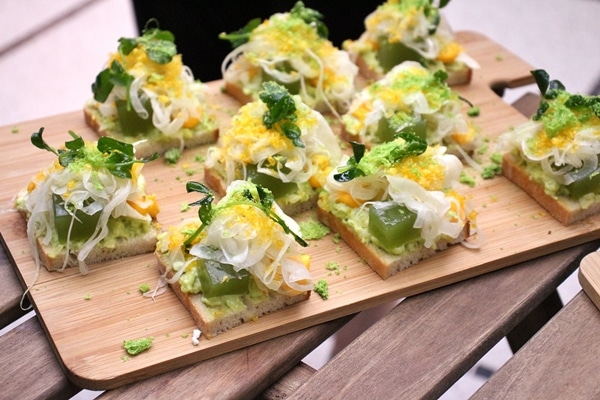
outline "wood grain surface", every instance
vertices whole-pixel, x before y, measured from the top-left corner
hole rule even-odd
[[[598,399],[600,394],[600,380],[597,373],[600,368],[600,348],[598,340],[598,332],[600,332],[600,315],[597,309],[584,293],[580,292],[539,332],[486,382],[470,399],[474,400],[551,399]]]
[[[195,326],[189,314],[171,291],[153,301],[140,295],[137,287],[144,282],[154,286],[159,274],[156,260],[152,253],[92,266],[88,276],[81,276],[77,270],[49,273],[43,270],[29,293],[43,326],[68,377],[79,386],[92,389],[109,389],[343,316],[358,312],[388,301],[423,292],[592,240],[600,237],[599,218],[595,217],[569,227],[562,226],[519,189],[500,176],[490,180],[478,180],[474,188],[463,186],[479,215],[478,223],[486,239],[479,250],[456,246],[383,281],[343,243],[335,244],[331,235],[312,243],[306,250],[312,256],[311,267],[314,279],[325,278],[330,284],[330,297],[326,302],[314,294],[309,300],[243,325],[196,346],[191,345],[191,334]],[[36,172],[52,161],[53,155],[35,148],[29,142],[29,134],[45,126],[45,138],[53,147],[62,144],[68,137],[67,131],[71,129],[87,139],[95,139],[93,132],[85,125],[81,110],[65,114],[0,128],[0,143],[3,190],[0,194],[2,234],[15,261],[23,285],[33,285],[34,268],[22,218],[11,208],[14,197]],[[496,136],[526,119],[493,93],[491,86],[514,86],[532,82],[529,72],[532,68],[502,47],[474,32],[458,32],[458,39],[482,67],[474,73],[472,83],[455,89],[482,110],[476,121],[484,137],[490,140],[490,153]],[[176,166],[167,166],[162,159],[146,165],[143,171],[148,183],[148,192],[156,194],[161,206],[159,221],[164,227],[196,214],[196,209],[181,213],[180,205],[197,199],[185,193],[185,181],[203,179],[202,163],[195,156],[206,154],[204,147],[185,152]],[[221,82],[210,82],[210,101],[219,114],[223,130],[239,105],[221,91]],[[127,357],[122,347],[123,340],[150,336],[155,338],[151,349],[134,357]],[[339,276],[324,269],[328,261],[338,262],[343,268]]]
[[[600,311],[600,252],[596,251],[587,255],[582,261],[578,273],[578,279],[585,293]]]

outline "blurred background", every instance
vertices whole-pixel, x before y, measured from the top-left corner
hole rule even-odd
[[[223,54],[229,50],[229,44],[217,38],[218,33],[236,31],[253,17],[267,17],[273,12],[289,10],[295,1],[238,1],[220,0],[209,6],[204,1],[124,0],[1,0],[0,8],[0,126],[18,126],[19,122],[82,109],[83,104],[91,95],[91,85],[97,73],[103,68],[109,54],[116,50],[119,38],[136,36],[148,17],[157,17],[161,28],[173,31],[184,62],[192,67],[197,78],[206,81],[220,78],[219,72]],[[570,91],[591,94],[600,93],[600,24],[596,23],[600,12],[600,1],[594,0],[476,0],[454,0],[442,11],[454,29],[476,31],[501,44],[534,67],[545,69],[553,79],[561,80]],[[306,0],[305,4],[323,13],[333,42],[338,46],[344,38],[357,38],[361,31],[364,16],[380,2],[364,1],[339,9],[336,2]],[[503,340],[464,377],[445,394],[444,399],[466,399],[498,368],[511,356],[508,346]],[[328,341],[304,360],[317,369],[330,357],[333,344]],[[580,289],[575,275],[560,287],[560,294],[565,303]],[[536,87],[530,86],[505,92],[505,100],[510,103],[528,91],[536,92]],[[97,392],[84,392],[77,398],[95,398]],[[214,34],[198,32],[199,27]]]

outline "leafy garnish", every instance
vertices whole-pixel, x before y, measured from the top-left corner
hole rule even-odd
[[[322,20],[323,16],[321,13],[313,9],[305,7],[303,1],[298,1],[294,6],[290,12],[291,16],[302,19],[306,23],[313,26],[316,30],[318,35],[326,40],[329,34],[329,30]],[[248,42],[250,38],[252,31],[260,25],[262,20],[259,18],[253,18],[243,27],[236,31],[229,33],[224,32],[219,34],[219,39],[226,40],[230,42],[233,48],[236,48]]]
[[[306,24],[311,25],[315,28],[319,36],[324,39],[327,39],[329,34],[329,30],[322,20],[323,16],[319,11],[306,7],[302,1],[298,1],[294,6],[290,12],[291,16],[302,19]]]
[[[549,109],[549,103],[545,100],[551,100],[556,98],[559,91],[564,91],[565,87],[559,80],[550,80],[549,74],[543,69],[530,71],[534,78],[542,96],[542,99],[536,112],[531,118],[535,121],[539,120],[545,112]]]
[[[297,119],[296,108],[295,102],[292,96],[286,88],[273,81],[267,81],[262,84],[263,90],[259,93],[260,100],[267,105],[268,109],[263,115],[263,125],[269,129],[273,129],[278,131],[290,139],[296,147],[306,147],[300,138],[301,134],[301,129],[294,123]]]
[[[338,168],[339,173],[334,175],[334,179],[339,182],[347,182],[353,179],[358,176],[364,176],[364,173],[358,168],[358,164],[364,155],[366,148],[366,146],[362,143],[351,141],[350,143],[352,147],[353,152],[353,156],[348,159],[346,166]]]
[[[174,36],[170,31],[159,30],[157,20],[151,19],[146,24],[141,37],[131,38],[119,38],[118,52],[123,56],[130,54],[136,47],[141,46],[145,51],[149,59],[159,64],[165,64],[171,61],[173,57],[178,53],[174,41]],[[92,85],[92,90],[95,100],[102,103],[107,99],[114,86],[121,86],[126,88],[128,110],[131,106],[129,92],[130,86],[134,79],[132,75],[128,74],[126,70],[120,62],[114,59],[110,66],[100,72],[97,76],[95,81]],[[157,27],[149,27],[155,23]]]
[[[563,83],[557,80],[551,80],[548,73],[545,70],[539,69],[530,72],[534,77],[542,98],[536,112],[531,118],[535,121],[540,120],[550,107],[548,100],[553,100],[557,98],[561,92],[565,92],[566,89]],[[600,97],[577,94],[570,94],[564,103],[565,107],[571,110],[576,109],[589,108],[596,117],[600,118]]]
[[[226,40],[230,41],[233,48],[236,48],[245,43],[249,40],[251,33],[261,22],[261,18],[254,18],[248,22],[245,26],[238,30],[228,34],[224,32],[218,35],[219,39]]]
[[[132,178],[131,169],[134,163],[145,163],[158,158],[158,154],[156,153],[149,157],[141,159],[135,158],[133,145],[121,142],[115,139],[108,137],[101,137],[97,143],[97,149],[105,156],[100,159],[86,160],[95,168],[105,168],[113,175],[120,178]],[[65,149],[56,149],[48,145],[42,138],[44,127],[41,127],[38,132],[31,133],[31,143],[38,148],[49,151],[58,156],[58,161],[61,166],[66,167],[73,162],[87,158],[84,151],[85,143],[82,138],[72,131],[68,131],[73,140],[65,142]]]
[[[177,53],[177,49],[174,40],[174,35],[169,31],[159,29],[157,20],[153,19],[147,21],[144,29],[142,32],[142,36],[133,38],[120,38],[118,50],[121,54],[126,55],[130,54],[136,47],[141,46],[146,53],[149,59],[159,64],[165,64],[170,62]]]
[[[425,152],[427,148],[427,144],[425,140],[411,132],[401,132],[395,137],[404,139],[401,141],[396,140],[378,145],[371,149],[369,153],[365,154],[365,145],[360,143],[351,142],[353,150],[353,156],[349,158],[346,166],[338,168],[339,173],[334,175],[334,179],[339,182],[346,182],[360,176],[368,176],[378,169],[382,167],[395,165],[407,157],[419,155]]]
[[[255,185],[256,189],[256,195],[248,189],[244,189],[239,196],[224,203],[220,203],[213,207],[212,203],[214,199],[214,195],[210,189],[203,184],[195,181],[191,181],[186,184],[187,193],[196,192],[206,195],[203,198],[190,204],[192,206],[199,206],[198,216],[202,223],[197,230],[192,233],[185,242],[185,246],[189,246],[210,223],[218,212],[232,206],[243,205],[249,205],[260,209],[267,216],[282,227],[285,233],[291,234],[298,243],[304,247],[309,244],[288,227],[286,223],[272,208],[274,201],[274,197],[271,191],[259,185]]]

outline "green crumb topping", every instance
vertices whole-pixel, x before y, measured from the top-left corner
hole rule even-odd
[[[476,183],[475,179],[472,177],[463,172],[462,171],[459,178],[459,182],[460,182],[467,185],[471,187],[474,187]]]
[[[486,179],[490,179],[497,175],[500,175],[502,172],[502,154],[498,153],[493,153],[490,158],[492,164],[485,167],[484,168],[481,174],[482,178]]]
[[[330,261],[326,264],[325,269],[334,273],[337,275],[341,274],[340,273],[340,267],[338,263],[333,261]]]
[[[152,344],[154,337],[150,337],[146,338],[142,338],[123,341],[123,347],[127,352],[128,354],[132,355],[136,355],[150,348]]]
[[[151,290],[149,284],[145,283],[144,283],[140,285],[139,286],[139,290],[141,293],[145,293]]]
[[[181,156],[181,151],[177,148],[173,148],[168,150],[167,150],[164,155],[165,159],[165,162],[170,165],[172,165],[176,164]]]
[[[322,279],[319,279],[314,285],[314,291],[322,297],[322,299],[327,300],[328,298],[328,284],[326,280]]]
[[[305,221],[300,222],[300,231],[303,239],[308,240],[316,240],[320,239],[329,234],[329,228],[320,222],[313,219],[310,219]]]

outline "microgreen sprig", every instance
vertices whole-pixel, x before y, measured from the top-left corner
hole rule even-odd
[[[193,192],[204,194],[203,198],[190,204],[190,206],[199,206],[198,214],[199,218],[202,223],[198,228],[185,242],[185,246],[190,246],[198,236],[212,221],[215,215],[221,210],[238,205],[247,205],[255,207],[261,210],[267,216],[280,225],[286,234],[291,234],[298,243],[305,247],[309,244],[287,226],[286,222],[276,213],[272,209],[274,201],[274,197],[269,190],[259,185],[255,185],[258,198],[248,189],[244,189],[241,195],[224,203],[218,204],[213,207],[214,195],[210,189],[200,182],[191,181],[186,184],[186,189],[188,193]]]
[[[407,157],[412,156],[419,155],[425,152],[427,148],[427,144],[425,140],[411,132],[401,132],[394,137],[405,139],[402,142],[394,141],[381,144],[371,149],[370,153],[366,154],[364,144],[355,142],[351,142],[353,152],[353,156],[348,159],[346,166],[338,168],[339,173],[334,175],[334,179],[339,182],[348,182],[356,177],[369,175],[371,171],[385,165],[391,166],[398,163]]]
[[[99,163],[95,158],[92,165],[96,168],[105,168],[113,175],[120,178],[131,179],[131,168],[134,163],[145,163],[158,158],[158,154],[156,153],[149,157],[141,159],[135,158],[133,145],[119,141],[109,137],[101,137],[97,143],[97,149],[105,155]],[[69,133],[73,140],[65,142],[65,149],[56,149],[47,144],[43,138],[44,127],[41,127],[38,132],[31,133],[31,143],[38,148],[49,151],[56,155],[61,166],[66,167],[73,162],[86,157],[84,150],[85,144],[84,140],[70,129]],[[92,160],[86,160],[92,164]]]
[[[324,39],[327,39],[329,34],[329,30],[322,20],[323,20],[323,15],[318,11],[304,6],[304,4],[301,0],[295,3],[295,4],[290,13],[293,17],[299,18],[303,20],[306,24],[311,25],[315,28],[319,36]]]
[[[118,52],[123,56],[130,54],[136,47],[141,46],[146,53],[149,59],[159,64],[168,64],[177,53],[177,49],[174,40],[174,36],[171,32],[159,29],[157,20],[151,19],[146,24],[141,37],[131,38],[119,38]],[[95,100],[101,103],[105,102],[112,90],[116,86],[121,86],[126,88],[127,98],[127,106],[131,108],[129,93],[130,87],[135,78],[128,73],[122,64],[118,60],[113,60],[110,66],[101,71],[96,77],[95,81],[92,85],[92,90]]]
[[[263,125],[269,129],[275,129],[290,139],[296,147],[306,147],[300,138],[301,134],[301,129],[294,123],[297,119],[296,108],[295,102],[292,96],[286,88],[273,81],[267,81],[262,84],[263,89],[259,95],[260,100],[267,104],[268,109],[263,115]]]
[[[297,1],[290,12],[291,16],[302,19],[305,23],[313,26],[316,30],[318,35],[322,38],[327,39],[329,34],[329,30],[322,20],[323,16],[321,13],[315,10],[304,6],[303,1]],[[244,44],[249,41],[252,31],[260,25],[262,21],[260,18],[253,18],[243,27],[236,31],[229,33],[224,32],[219,34],[219,39],[226,40],[230,42],[233,48],[236,48]]]
[[[232,32],[228,34],[224,32],[219,34],[219,39],[226,40],[230,41],[233,48],[236,48],[249,41],[251,33],[261,22],[261,18],[254,18],[248,22],[245,26],[236,31]]]

